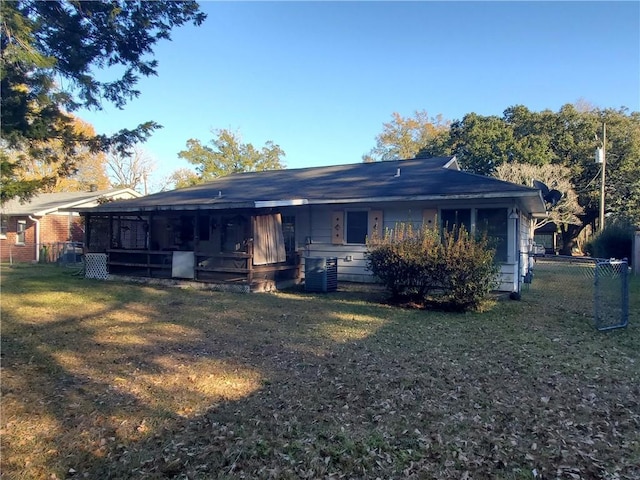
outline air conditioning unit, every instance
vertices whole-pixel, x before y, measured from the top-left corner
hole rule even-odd
[[[331,292],[337,290],[337,267],[338,263],[337,258],[317,257],[307,257],[305,260],[305,290],[309,292]]]

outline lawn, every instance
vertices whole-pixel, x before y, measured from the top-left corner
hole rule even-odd
[[[311,294],[298,291],[248,295],[200,290],[85,280],[55,266],[2,267],[2,369],[1,470],[3,479],[122,478],[276,478],[423,478],[480,479],[585,478],[640,479],[640,278],[632,281],[630,324],[626,329],[598,333],[584,307],[590,300],[577,288],[558,288],[550,272],[540,272],[519,301],[499,300],[481,313],[452,314],[393,307],[384,303],[384,293],[377,289],[342,285],[337,293]]]

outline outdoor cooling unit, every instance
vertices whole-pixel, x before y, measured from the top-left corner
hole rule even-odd
[[[331,292],[337,290],[337,258],[313,257],[307,257],[305,260],[305,290],[311,292]]]

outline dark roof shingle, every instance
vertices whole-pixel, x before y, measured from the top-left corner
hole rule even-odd
[[[23,202],[18,199],[13,199],[6,202],[0,209],[3,215],[35,215],[40,216],[57,210],[95,201],[99,198],[116,196],[122,194],[126,194],[132,196],[141,196],[129,188],[123,189],[92,191],[42,193],[32,197],[29,201]]]
[[[449,197],[479,198],[494,197],[533,197],[531,204],[535,207],[537,194],[535,189],[487,177],[443,167],[452,161],[453,157],[434,157],[427,159],[415,159],[354,164],[231,174],[206,183],[187,188],[154,194],[136,199],[121,201],[117,204],[107,204],[97,207],[94,211],[117,211],[212,208],[225,208],[265,206],[269,203],[299,201],[310,204],[335,203],[346,203],[358,201],[375,201]],[[540,208],[545,208],[540,197]]]

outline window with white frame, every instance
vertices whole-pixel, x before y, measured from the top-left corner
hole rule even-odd
[[[0,217],[0,238],[6,239],[7,238],[8,224],[8,219],[6,216],[2,215]]]
[[[492,247],[496,249],[496,260],[506,262],[507,261],[508,251],[507,252],[508,244],[508,224],[507,209],[503,208],[486,208],[482,209],[477,209],[476,216],[476,232],[479,234],[486,234],[490,242]]]
[[[24,220],[18,220],[17,222],[16,237],[16,244],[25,244],[26,230],[26,221]]]

